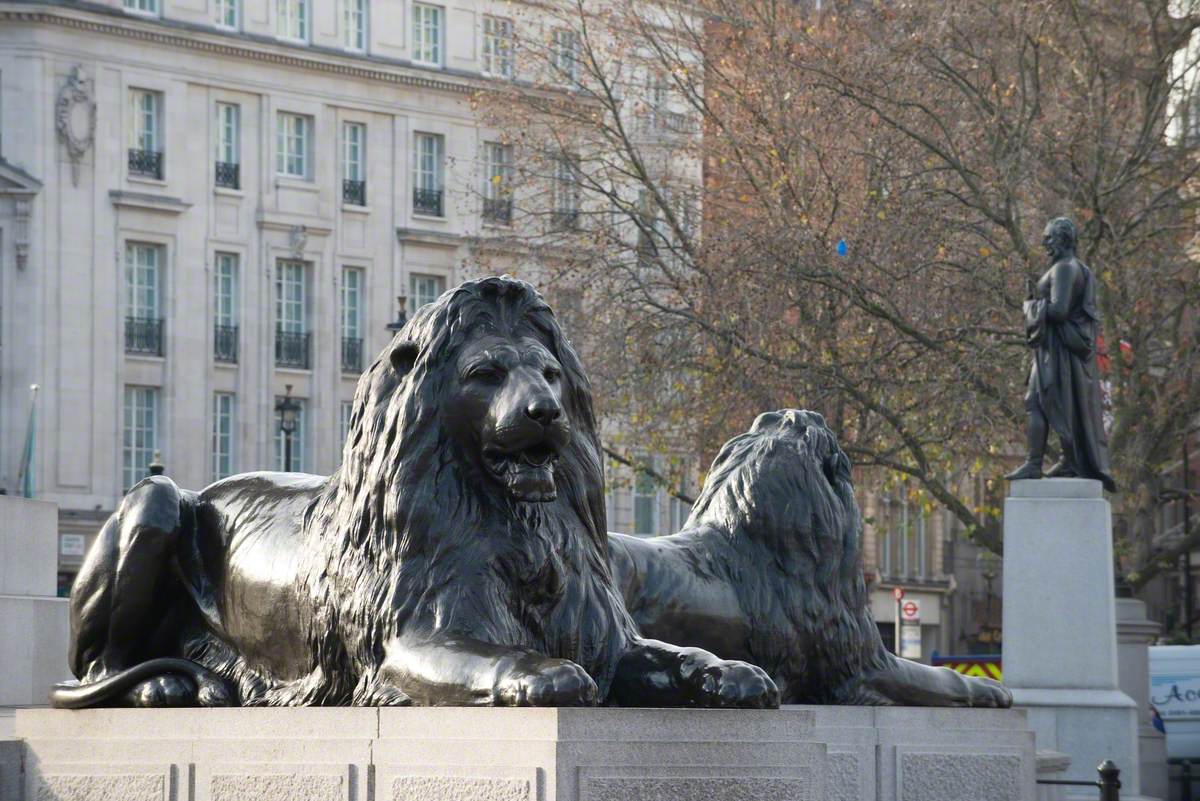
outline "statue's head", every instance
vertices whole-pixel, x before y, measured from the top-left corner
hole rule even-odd
[[[1052,260],[1057,261],[1075,253],[1077,236],[1076,229],[1072,221],[1064,216],[1051,220],[1045,227],[1042,240],[1042,244],[1047,254]]]

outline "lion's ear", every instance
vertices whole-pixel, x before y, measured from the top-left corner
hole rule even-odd
[[[390,354],[390,360],[393,368],[399,376],[403,377],[413,368],[419,352],[417,344],[411,341],[402,341],[393,347]]]

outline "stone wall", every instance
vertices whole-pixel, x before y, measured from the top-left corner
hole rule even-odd
[[[15,733],[26,741],[24,799],[166,801],[546,801],[736,801],[771,798],[783,801],[946,801],[950,799],[1034,801],[1034,743],[1020,711],[789,707],[776,711],[616,709],[337,708],[170,710],[19,710]]]

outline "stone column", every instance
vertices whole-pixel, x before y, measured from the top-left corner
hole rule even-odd
[[[1133,597],[1117,597],[1116,602],[1116,625],[1118,645],[1118,670],[1120,689],[1135,701],[1137,717],[1138,747],[1142,793],[1147,796],[1164,799],[1168,797],[1167,759],[1165,736],[1151,725],[1149,710],[1149,688],[1148,647],[1157,639],[1161,626],[1147,618],[1144,602]]]
[[[1016,706],[1027,708],[1038,750],[1052,749],[1070,756],[1069,779],[1096,780],[1096,766],[1111,758],[1121,770],[1122,798],[1136,798],[1140,791],[1135,701],[1119,689],[1110,507],[1098,481],[1082,479],[1043,479],[1013,482],[1004,510],[1003,665],[1005,682],[1013,691]],[[1097,791],[1079,787],[1079,793],[1068,792],[1068,798],[1094,799]]]

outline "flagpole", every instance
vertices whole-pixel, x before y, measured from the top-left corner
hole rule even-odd
[[[20,495],[31,499],[34,495],[34,466],[36,423],[36,401],[39,388],[38,384],[31,384],[30,388],[31,394],[27,430],[18,478],[18,484]]]

